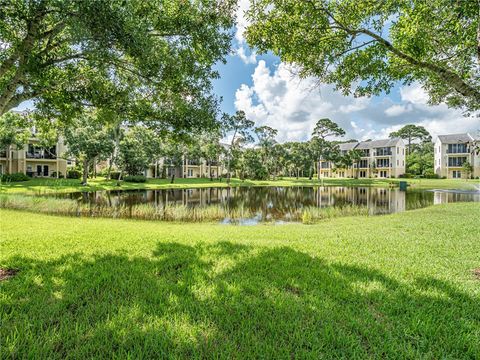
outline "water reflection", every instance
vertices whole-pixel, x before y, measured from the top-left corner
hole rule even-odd
[[[339,207],[347,205],[357,205],[367,207],[370,214],[375,215],[392,213],[424,207],[436,204],[463,201],[480,201],[480,192],[424,191],[410,191],[404,192],[396,188],[358,187],[239,187],[235,188],[207,188],[155,190],[104,191],[77,193],[67,195],[91,206],[107,206],[112,207],[123,206],[130,207],[137,204],[148,204],[159,207],[167,205],[183,205],[192,207],[214,205],[221,205],[231,209],[240,208],[249,209],[255,216],[255,220],[289,220],[289,215],[304,207],[311,206],[323,208],[328,207]]]

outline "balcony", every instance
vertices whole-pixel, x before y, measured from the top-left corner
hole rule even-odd
[[[449,157],[448,160],[448,167],[458,167],[458,168],[462,167],[465,162],[467,162],[467,157]]]
[[[361,169],[366,169],[370,166],[368,166],[368,161],[366,160],[361,160],[358,164],[358,168]],[[357,164],[354,164],[353,167],[356,168],[357,168]]]
[[[468,144],[448,144],[447,150],[446,153],[449,154],[469,154],[470,152],[470,148],[466,145]]]
[[[187,160],[187,165],[190,166],[200,166],[201,163],[200,160]]]
[[[378,157],[383,156],[392,156],[392,148],[390,147],[379,147],[381,148],[376,148],[374,152],[374,156]]]
[[[27,152],[26,154],[26,158],[29,159],[46,159],[53,160],[57,159],[56,154],[54,153],[46,153],[48,152],[42,153],[33,153]]]

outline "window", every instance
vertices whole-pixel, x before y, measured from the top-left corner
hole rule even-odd
[[[330,163],[328,162],[321,162],[321,167],[322,169],[326,169],[330,167]]]
[[[468,151],[467,144],[465,143],[461,143],[463,144],[448,144],[448,148],[447,153],[467,153]]]
[[[390,166],[389,161],[389,159],[377,159],[377,162],[376,167],[381,168],[388,167]]]
[[[368,160],[360,160],[359,164],[359,168],[368,168]]]
[[[399,160],[397,160],[397,166],[399,166]]]
[[[384,147],[380,148],[377,148],[376,151],[376,156],[387,156],[392,155],[392,152],[390,147]]]
[[[399,154],[399,148],[397,146],[397,154]]]
[[[387,176],[387,171],[383,170],[381,171],[379,171],[379,177],[384,178],[388,177]]]
[[[467,159],[467,157],[449,157],[448,160],[448,166],[451,167],[461,167]]]
[[[189,177],[193,177],[193,169],[188,169],[187,175],[188,174],[187,176]]]
[[[453,178],[458,179],[462,178],[461,177],[461,171],[455,171],[455,170],[452,172]]]

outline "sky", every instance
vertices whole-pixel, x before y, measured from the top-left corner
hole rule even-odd
[[[227,58],[226,64],[216,65],[221,77],[214,82],[214,92],[223,98],[221,106],[222,111],[232,114],[237,110],[243,110],[249,119],[255,121],[256,126],[267,125],[278,130],[278,142],[308,140],[317,120],[321,118],[329,118],[339,124],[346,132],[345,138],[362,140],[387,138],[389,134],[407,124],[423,125],[433,136],[465,132],[477,133],[480,129],[480,119],[476,117],[465,117],[461,110],[451,109],[443,104],[435,106],[427,105],[428,97],[418,82],[408,86],[396,85],[389,94],[368,98],[356,98],[336,92],[331,85],[320,84],[312,78],[300,79],[292,74],[291,67],[272,54],[258,55],[251,50],[245,40],[243,33],[248,23],[244,15],[249,0],[239,0],[240,5],[237,14],[237,24],[231,53]]]

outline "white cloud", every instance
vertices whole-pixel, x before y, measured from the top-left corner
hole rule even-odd
[[[257,62],[256,53],[254,52],[250,52],[250,54],[247,54],[248,51],[250,51],[250,50],[246,50],[246,47],[244,46],[240,46],[239,48],[235,49],[235,54],[238,55],[245,64],[256,64]]]
[[[397,105],[397,104],[391,106],[385,110],[385,114],[390,117],[393,117],[401,115],[408,112],[412,111],[412,107],[408,105]]]
[[[399,88],[401,103],[394,103],[388,96],[373,99],[344,96],[329,85],[318,85],[315,80],[309,78],[302,80],[295,76],[292,68],[282,63],[272,71],[262,59],[258,63],[252,76],[252,86],[242,85],[236,90],[235,108],[245,111],[248,118],[255,121],[257,125],[269,125],[279,130],[278,141],[308,140],[317,120],[325,117],[330,118],[347,131],[345,139],[354,138],[362,140],[370,138],[384,138],[404,125],[412,123],[424,126],[435,136],[441,134],[474,131],[480,127],[479,117],[464,117],[460,110],[449,109],[446,105],[431,106],[427,104],[429,96],[417,85]]]
[[[240,57],[244,63],[249,64],[257,64],[257,56],[255,52],[250,50],[246,42],[244,35],[245,31],[249,24],[246,14],[250,6],[250,0],[239,0],[237,5],[236,16],[236,26],[235,39],[238,47],[233,52]]]
[[[429,99],[428,94],[423,89],[420,84],[416,83],[410,86],[405,86],[400,88],[400,94],[402,101],[409,102],[413,104],[417,104],[426,105]]]

